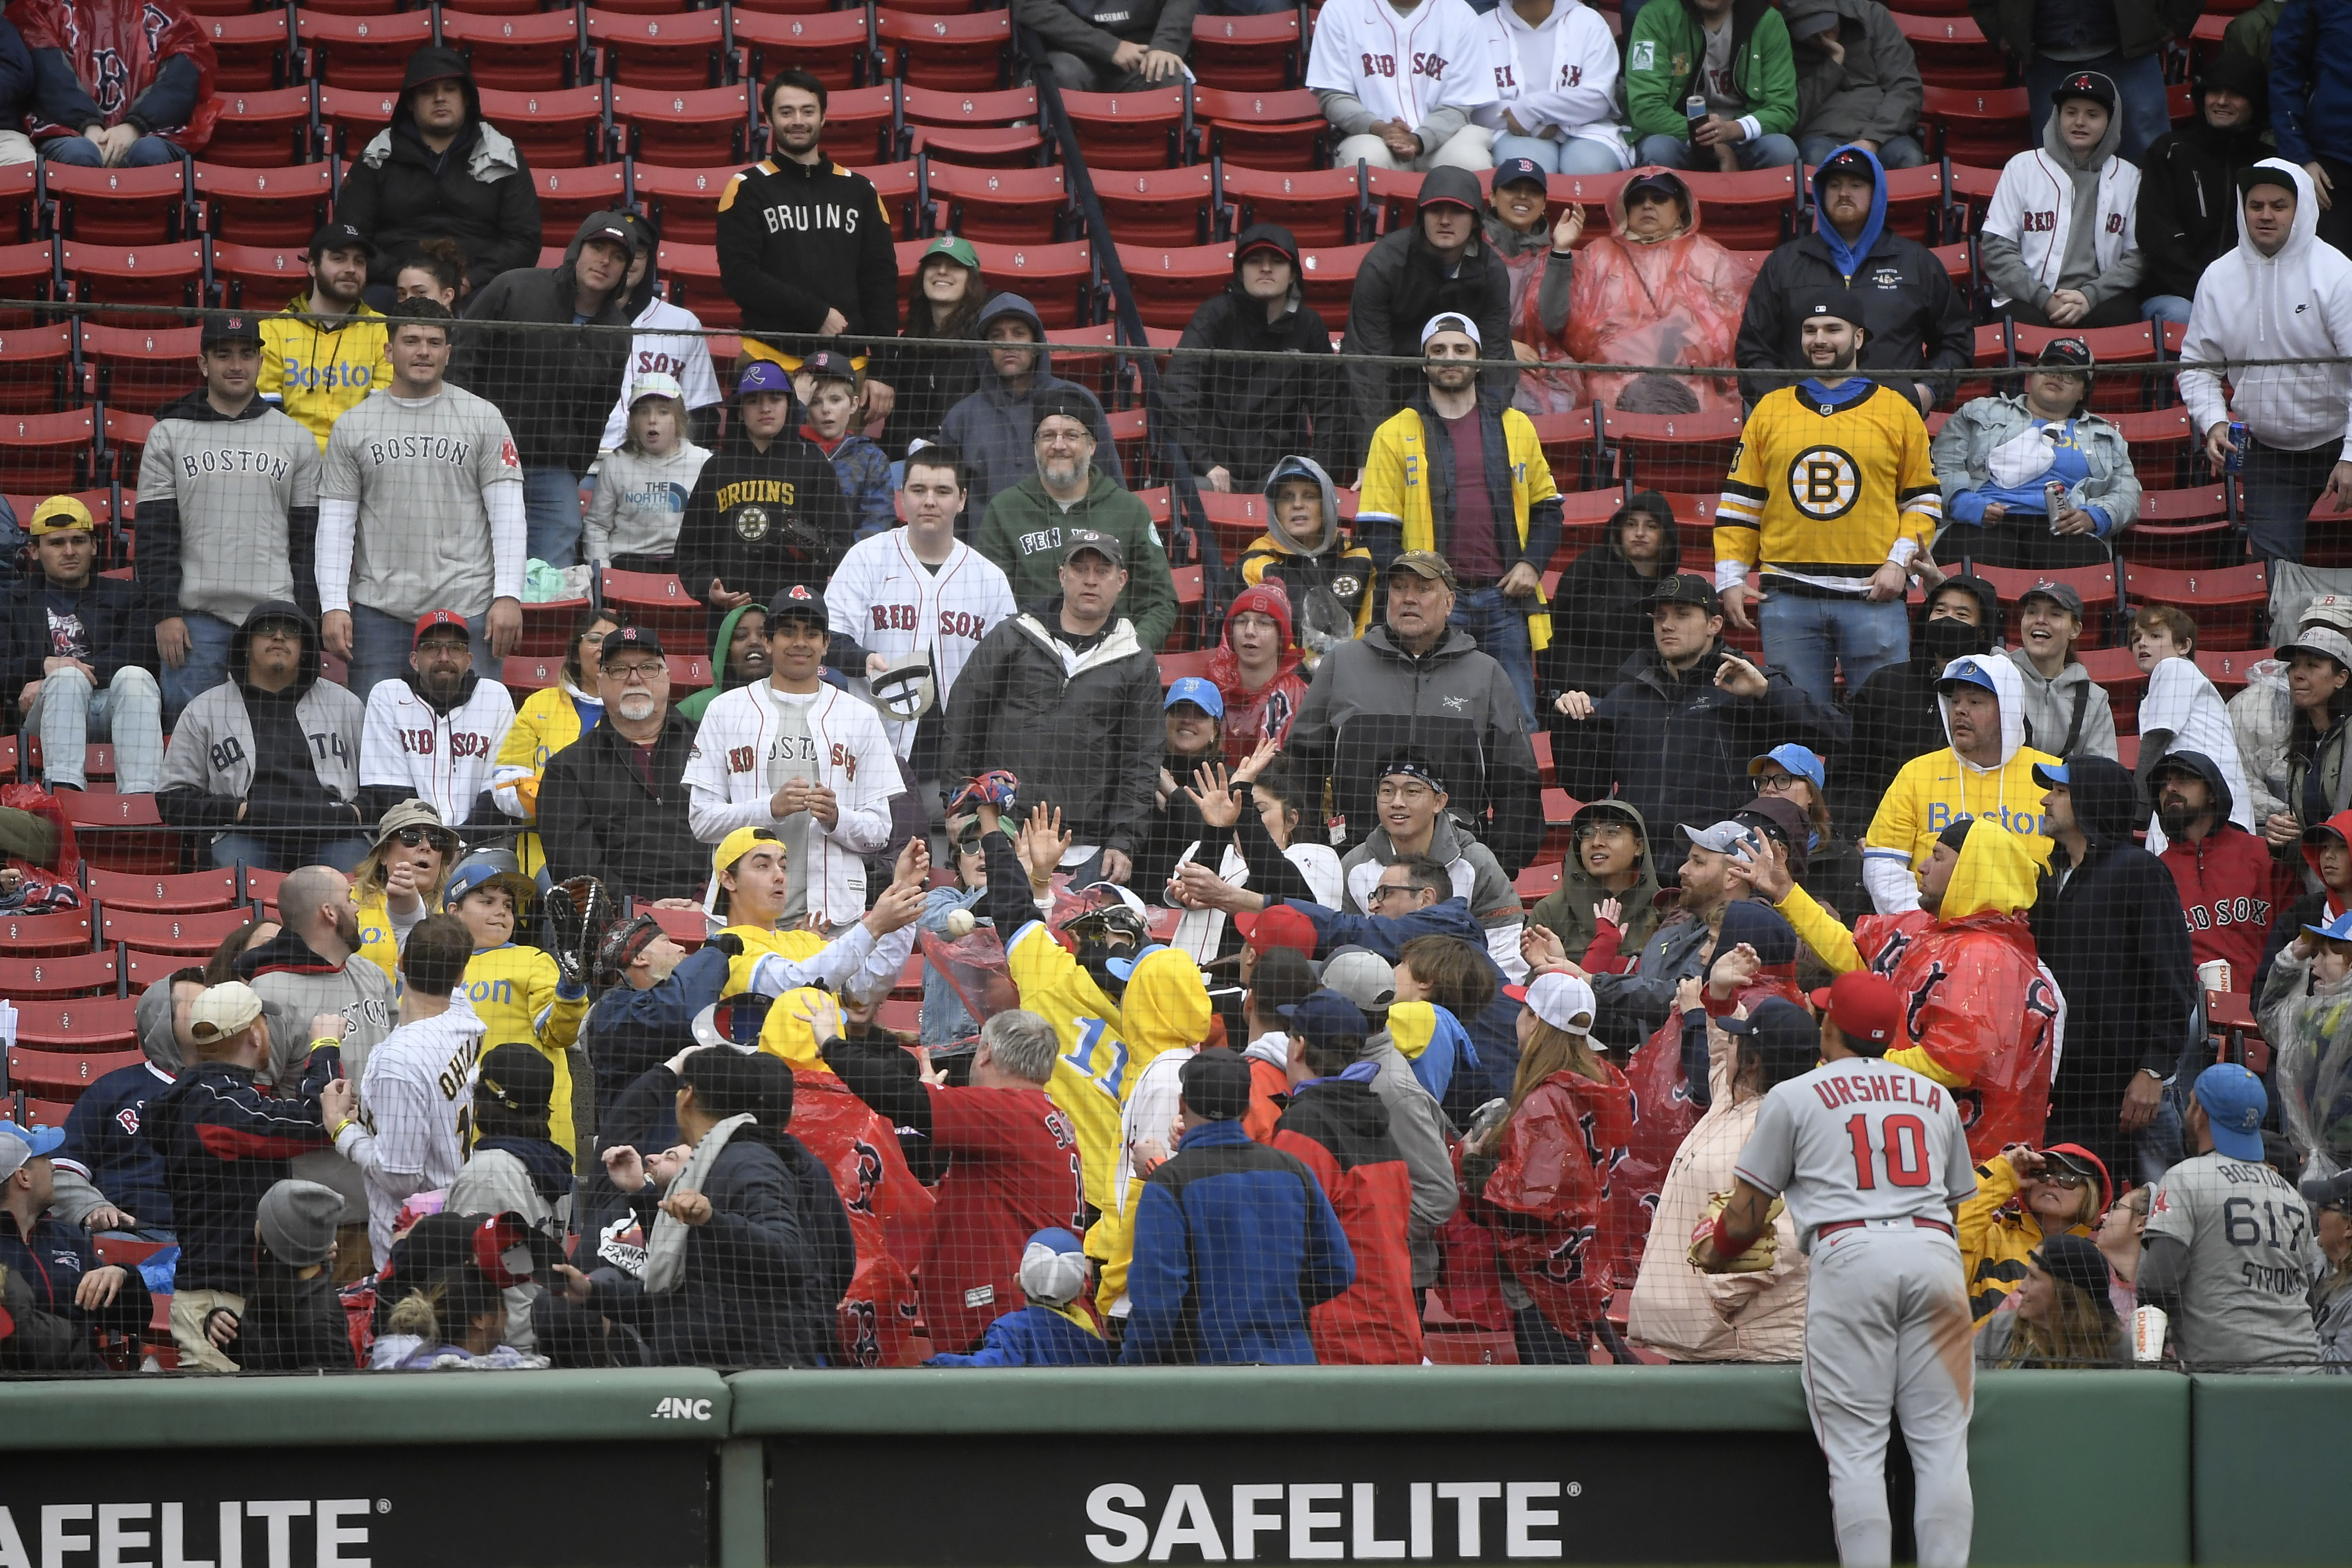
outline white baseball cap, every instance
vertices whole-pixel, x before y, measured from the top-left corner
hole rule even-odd
[[[630,387],[629,402],[632,408],[639,401],[649,396],[664,396],[684,402],[684,394],[678,382],[667,374],[649,373],[636,378]]]
[[[1524,1002],[1542,1021],[1567,1033],[1581,1036],[1589,1035],[1597,1016],[1597,998],[1591,985],[1583,980],[1561,971],[1549,971],[1537,976],[1525,989]]]

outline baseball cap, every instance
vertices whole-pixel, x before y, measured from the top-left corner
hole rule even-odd
[[[1945,668],[1935,685],[1938,695],[1948,695],[1960,685],[1972,686],[1999,695],[2000,690],[1990,658],[1968,654],[1953,660]]]
[[[600,660],[608,661],[617,653],[630,651],[652,655],[658,658],[667,657],[657,634],[652,627],[632,624],[619,628],[607,636],[600,649]]]
[[[605,241],[618,246],[626,253],[633,256],[637,247],[636,240],[620,214],[605,213],[598,216],[603,221],[577,236],[575,243],[579,247],[594,241]]]
[[[1079,1240],[1066,1229],[1052,1227],[1034,1232],[1025,1245],[1017,1273],[1025,1298],[1051,1306],[1065,1306],[1078,1299],[1087,1284],[1088,1266]]]
[[[1252,1077],[1248,1062],[1229,1049],[1221,1047],[1201,1051],[1180,1068],[1181,1099],[1185,1109],[1210,1121],[1229,1121],[1242,1117],[1249,1109]]]
[[[2306,1177],[2301,1182],[2300,1193],[2314,1207],[2334,1209],[2339,1212],[2352,1213],[2352,1171],[2344,1171],[2328,1177]]]
[[[1222,719],[1224,710],[1223,700],[1216,686],[1205,679],[1194,675],[1178,679],[1166,691],[1162,708],[1170,710],[1183,702],[1192,703],[1213,718]]]
[[[2236,184],[2242,196],[2259,186],[2271,185],[2285,189],[2300,201],[2302,193],[2289,172],[2279,161],[2266,160],[2240,170],[2236,176]]]
[[[2262,1163],[2264,1153],[2260,1129],[2268,1108],[2266,1091],[2260,1079],[2240,1064],[2221,1063],[2206,1068],[2196,1080],[2192,1093],[2206,1111],[2215,1149],[2228,1158]]]
[[[1497,190],[1509,184],[1531,182],[1540,186],[1547,186],[1546,171],[1533,160],[1525,156],[1502,160],[1495,168],[1491,185]]]
[[[1792,41],[1811,37],[1835,27],[1839,20],[1837,12],[1832,8],[1804,14],[1790,19],[1787,24],[1788,31]]]
[[[1352,1037],[1360,1041],[1371,1031],[1362,1012],[1352,1000],[1326,986],[1315,991],[1297,1003],[1277,1009],[1290,1026],[1290,1032],[1318,1046],[1328,1046],[1339,1038]]]
[[[1275,903],[1257,914],[1245,938],[1250,951],[1261,957],[1276,947],[1289,948],[1312,960],[1318,940],[1318,931],[1310,916],[1287,902]]]
[[[1597,999],[1590,983],[1562,971],[1553,970],[1537,975],[1527,986],[1506,988],[1521,993],[1518,998],[1545,1023],[1570,1034],[1589,1035],[1597,1016]]]
[[[2054,1163],[2098,1185],[2102,1211],[2113,1201],[2112,1181],[2106,1164],[2086,1147],[2072,1142],[2053,1145],[2042,1151],[2045,1163]]]
[[[1477,325],[1466,315],[1452,312],[1444,312],[1431,318],[1424,325],[1420,336],[1420,345],[1424,351],[1432,339],[1441,331],[1457,331],[1468,337],[1475,346],[1483,350],[1483,340]]]
[[[1781,795],[1760,795],[1735,813],[1732,820],[1742,826],[1755,828],[1779,842],[1787,851],[1789,870],[1792,878],[1801,878],[1807,871],[1813,836],[1810,816],[1792,800]]]
[[[1639,608],[1651,611],[1659,605],[1679,604],[1697,605],[1714,614],[1719,610],[1719,599],[1710,579],[1695,573],[1677,573],[1659,578],[1640,601]]]
[[[329,251],[348,248],[363,248],[371,257],[378,253],[378,247],[353,225],[344,222],[329,222],[323,224],[310,236],[306,247],[308,255],[314,258]]]
[[[934,257],[945,257],[973,272],[981,271],[981,263],[976,249],[969,240],[954,236],[942,236],[934,239],[918,258],[918,269]]]
[[[736,387],[736,395],[740,398],[757,393],[780,393],[790,394],[793,390],[789,375],[782,366],[767,360],[754,360],[740,375]]]
[[[459,845],[457,835],[444,824],[436,807],[428,802],[413,797],[390,806],[381,815],[373,841],[379,847],[400,832],[412,827],[425,829],[445,857],[454,856]]]
[[[775,831],[772,828],[758,826],[742,826],[730,831],[714,850],[712,861],[714,879],[726,872],[758,845],[771,845],[788,856],[789,852]]]
[[[813,620],[821,626],[829,626],[827,606],[821,591],[804,583],[796,583],[779,592],[771,602],[766,610],[770,633],[785,620]]]
[[[1703,828],[1682,825],[1681,831],[1693,846],[1721,854],[1756,853],[1761,847],[1759,839],[1753,830],[1734,820],[1725,819]]]
[[[819,351],[803,358],[800,367],[802,373],[816,379],[830,379],[848,382],[854,388],[860,381],[860,375],[849,356],[835,350],[827,349]]]
[[[1400,752],[1383,761],[1378,767],[1375,779],[1402,776],[1417,779],[1425,783],[1434,793],[1448,794],[1446,783],[1423,756],[1416,752]]]
[[[2322,924],[2305,924],[2304,931],[2332,941],[2352,941],[2352,910],[2348,910]]]
[[[504,886],[513,898],[518,922],[538,889],[534,879],[523,874],[514,853],[502,849],[478,849],[453,868],[444,893],[444,910],[455,910],[468,893],[486,885]]]
[[[224,342],[241,341],[259,344],[260,335],[257,319],[249,313],[210,312],[205,317],[200,334],[200,349],[207,350]]]
[[[1811,784],[1817,793],[1825,789],[1825,763],[1822,758],[1803,745],[1791,742],[1782,744],[1753,758],[1748,767],[1748,777],[1759,777],[1767,763],[1776,763],[1786,772]]]
[[[507,1110],[523,1116],[544,1116],[552,1110],[556,1082],[553,1066],[533,1044],[510,1042],[496,1046],[481,1057],[477,1069],[477,1087]]]
[[[1402,552],[1391,562],[1387,574],[1391,576],[1400,572],[1405,572],[1430,581],[1440,582],[1450,589],[1458,589],[1458,583],[1451,564],[1444,556],[1433,551],[1413,550]]]
[[[2273,657],[2284,660],[2297,651],[2326,657],[2347,669],[2352,669],[2352,639],[2331,627],[2320,626],[2299,631],[2292,641],[2279,645]]]
[[[1886,977],[1862,969],[1837,975],[1831,985],[1812,991],[1811,1000],[1849,1040],[1884,1047],[1891,1045],[1900,1034],[1904,998]]]
[[[2091,1298],[2103,1317],[2113,1317],[2114,1309],[2109,1292],[2109,1268],[2105,1258],[2090,1237],[2063,1233],[2044,1237],[2029,1257],[2053,1277],[2079,1289]]]
[[[256,1228],[259,1240],[278,1263],[300,1269],[327,1263],[344,1207],[343,1198],[335,1189],[315,1182],[290,1178],[275,1183],[264,1194],[257,1208]]]
[[[2103,73],[2080,69],[2065,77],[2051,93],[2050,100],[2053,108],[2062,105],[2070,99],[2084,98],[2099,103],[2112,113],[2117,103],[2116,89],[2114,81]]]
[[[639,376],[632,384],[629,390],[629,404],[633,408],[638,401],[650,396],[663,396],[684,401],[684,394],[679,383],[673,376],[661,373],[649,373]]]
[[[191,1036],[200,1044],[211,1044],[240,1035],[263,1016],[263,1006],[257,994],[242,981],[232,981],[209,987],[197,998],[191,1010]]]
[[[62,1129],[39,1126],[27,1128],[10,1122],[0,1122],[0,1181],[5,1181],[32,1158],[47,1156],[62,1144],[66,1136]]]
[[[1394,969],[1388,961],[1368,949],[1349,948],[1333,953],[1322,965],[1321,979],[1325,987],[1349,999],[1366,1013],[1383,1011],[1392,1004],[1395,995]]]
[[[2045,580],[2038,580],[2021,595],[2018,602],[2021,605],[2028,600],[2038,597],[2047,599],[2081,620],[2084,611],[2084,602],[2079,593],[2070,585]]]
[[[2034,363],[2038,368],[2088,371],[2095,365],[2095,356],[2084,339],[2070,336],[2054,339],[2046,343],[2036,357]]]
[[[1832,317],[1858,328],[1867,328],[1860,301],[1850,289],[1820,289],[1808,291],[1799,297],[1798,306],[1800,317]]]
[[[698,1044],[707,1047],[726,1047],[747,1054],[756,1049],[773,999],[756,993],[743,993],[721,998],[699,1010],[690,1021],[689,1031]]]
[[[1084,427],[1087,438],[1094,439],[1097,420],[1099,416],[1098,406],[1078,388],[1071,386],[1047,392],[1037,399],[1032,409],[1032,425],[1033,436],[1049,418],[1061,417],[1071,419]]]
[[[2045,787],[2071,787],[2071,776],[2066,764],[2061,763],[2036,763],[2031,770],[2034,782]]]
[[[1116,536],[1088,529],[1071,529],[1065,531],[1060,558],[1062,564],[1068,564],[1081,552],[1091,552],[1099,555],[1115,566],[1124,568],[1124,547]]]
[[[413,647],[421,645],[428,634],[437,629],[453,629],[460,638],[470,641],[471,633],[464,617],[455,611],[445,609],[434,609],[426,612],[418,617],[415,624],[412,641]]]
[[[42,501],[35,510],[26,526],[29,534],[36,538],[57,532],[76,531],[95,531],[95,523],[92,514],[81,501],[70,495],[54,495]]]
[[[1636,174],[1622,188],[1622,200],[1629,204],[1642,195],[1654,195],[1677,203],[1687,211],[1689,204],[1688,188],[1675,174],[1662,170],[1652,170]]]
[[[2298,617],[2298,626],[2306,626],[2318,623],[2352,635],[2352,595],[2327,594],[2317,596],[2305,605]]]
[[[1750,1040],[1756,1051],[1778,1068],[1798,1064],[1799,1071],[1819,1058],[1820,1035],[1816,1021],[1805,1009],[1781,996],[1765,997],[1744,1019],[1735,1016],[1716,1020],[1726,1034]],[[1776,1071],[1771,1077],[1785,1076]]]
[[[1293,253],[1278,241],[1269,237],[1262,235],[1256,238],[1243,244],[1236,254],[1236,262],[1249,256],[1261,252],[1271,251],[1286,261],[1294,260]]]

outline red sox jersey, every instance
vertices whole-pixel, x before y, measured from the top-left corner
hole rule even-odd
[[[1312,89],[1352,94],[1376,120],[1401,120],[1408,128],[1419,128],[1440,107],[1456,108],[1470,115],[1497,100],[1486,30],[1465,0],[1427,0],[1402,16],[1382,0],[1332,0],[1318,15],[1306,86]]]
[[[1877,1058],[1856,1057],[1826,1063],[1769,1091],[1734,1168],[1737,1175],[1767,1194],[1782,1196],[1807,1253],[1823,1223],[1925,1218],[1949,1225],[1952,1208],[1975,1193],[1974,1167],[1951,1094],[1923,1075]]]
[[[2009,238],[2016,244],[2022,262],[2043,288],[2056,288],[2075,215],[2071,176],[2046,150],[2037,149],[2015,153],[2004,167],[1987,211],[1982,232]],[[2120,156],[2108,156],[2097,178],[2097,231],[2093,239],[2093,263],[2102,275],[2136,242],[2133,225],[2140,170]],[[1995,305],[2007,303],[2006,297],[1996,297]]]
[[[361,752],[361,784],[404,786],[435,807],[444,824],[464,824],[473,816],[475,799],[492,785],[496,759],[516,716],[511,698],[503,684],[471,677],[474,689],[445,715],[418,694],[406,677],[381,680],[368,695]]]
[[[959,541],[947,560],[935,570],[919,561],[903,526],[859,541],[848,550],[824,592],[831,629],[870,651],[895,658],[918,652],[929,654],[936,688],[933,712],[944,712],[954,682],[983,635],[1018,612],[1008,579],[997,565]],[[898,755],[910,755],[917,726],[883,719],[883,728]]]

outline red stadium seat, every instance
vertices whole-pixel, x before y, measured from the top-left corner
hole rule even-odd
[[[707,326],[740,326],[740,309],[724,289],[715,246],[693,245],[664,238],[656,250],[656,268],[669,288],[669,300],[694,311]]]
[[[1215,492],[1203,486],[1198,493],[1204,513],[1217,537],[1220,549],[1229,560],[1242,552],[1266,530],[1267,511],[1265,497],[1255,493]]]
[[[584,35],[589,47],[599,51],[599,75],[620,85],[672,91],[712,87],[725,79],[726,16],[722,10],[672,10],[656,14],[626,14],[592,5],[584,9]]]
[[[2178,406],[2143,411],[2121,411],[2109,416],[2130,447],[2135,469],[2144,486],[2166,473],[2168,464],[2173,467],[2192,449],[2196,432],[2185,407]]]
[[[156,421],[148,416],[108,407],[104,412],[101,434],[105,451],[115,458],[118,481],[136,485],[143,446]]]
[[[575,166],[598,161],[604,110],[603,92],[597,86],[529,92],[502,92],[484,88],[480,93],[484,115],[514,141],[532,167]]]
[[[373,136],[387,127],[399,95],[390,90],[367,91],[320,85],[316,88],[318,121],[329,150],[344,163],[355,159]]]
[[[140,1049],[92,1050],[79,1048],[85,1045],[137,1046],[135,1026],[126,1033],[118,1031],[101,1041],[82,1037],[47,1050],[31,1045],[12,1048],[6,1054],[9,1082],[52,1103],[72,1103],[95,1081],[121,1068],[140,1065],[146,1059]],[[110,1005],[111,998],[66,1004],[61,1011],[79,1016]],[[128,998],[121,1000],[127,1005],[136,1005]]]
[[[1298,81],[1301,37],[1298,13],[1294,9],[1264,16],[1195,16],[1191,65],[1202,83],[1236,91],[1280,90]]]
[[[2020,88],[1949,88],[1930,86],[1924,89],[1922,128],[1935,127],[1935,143],[1928,151],[1949,156],[1954,162],[1998,171],[2011,154],[2027,147],[2031,119],[2025,89]]]
[[[1931,164],[1912,169],[1885,171],[1887,195],[1887,223],[1890,230],[1930,246],[1937,241],[1945,199],[1941,167]],[[1812,229],[1812,183],[1816,170],[1810,167],[1801,170],[1797,186],[1801,204],[1796,226],[1800,234]]]
[[[665,657],[673,690],[683,693],[705,688],[711,685],[709,661],[707,657],[697,655],[671,654]]]
[[[67,242],[59,247],[60,267],[77,300],[88,304],[185,309],[202,304],[205,260],[202,245],[194,243],[122,247]],[[134,319],[151,319],[177,326],[183,319],[176,315],[133,315],[110,311],[106,319],[121,325]]]
[[[58,297],[62,287],[58,278],[57,247],[54,240],[45,239],[30,243],[0,247],[0,299],[47,300]],[[30,326],[34,313],[22,310],[0,310],[0,327]]]
[[[994,288],[1017,293],[1030,300],[1048,329],[1080,325],[1085,320],[1094,278],[1093,250],[1087,242],[1076,242],[1024,246],[974,242],[984,273]],[[909,277],[927,240],[900,241],[898,257],[900,278]]]
[[[714,245],[718,201],[741,165],[734,163],[700,167],[675,167],[632,162],[632,181],[635,196],[652,213],[665,239],[693,245]]]
[[[203,913],[174,913],[158,910],[121,909],[100,906],[100,941],[123,943],[147,952],[207,956],[223,938],[251,921],[251,911],[242,907]]]
[[[1970,571],[1994,586],[1999,602],[2005,611],[2011,610],[2037,583],[2048,582],[2073,587],[2084,603],[2083,648],[2097,648],[2121,639],[2109,635],[2109,623],[2115,618],[2117,605],[2117,581],[2115,567],[2106,565],[2040,572],[2000,568],[1971,563]],[[1941,542],[1947,554],[1961,556],[1961,549],[1948,535]]]
[[[1597,462],[1595,409],[1590,405],[1565,414],[1531,416],[1531,420],[1543,452],[1556,468],[1564,463],[1582,467]],[[1602,514],[1603,519],[1622,501],[1622,485],[1601,493],[1612,497],[1612,502]]]
[[[1795,222],[1796,170],[1784,167],[1736,173],[1691,172],[1681,175],[1704,211],[1706,233],[1719,244],[1734,249],[1769,249],[1780,244]]]
[[[768,15],[738,7],[731,23],[737,48],[748,51],[750,79],[764,81],[775,71],[789,66],[812,71],[831,89],[845,89],[877,79],[872,14],[862,7],[846,10],[827,9],[799,14]],[[997,80],[993,75],[987,81],[971,85],[993,87]]]
[[[1072,205],[1060,165],[1029,169],[971,168],[950,163],[929,163],[927,181],[934,201],[947,203],[945,231],[978,242],[1024,245],[1053,243]],[[909,289],[915,285],[911,273],[904,279]]]
[[[0,491],[39,496],[84,488],[92,463],[95,416],[92,410],[81,409],[63,413],[0,418]]]
[[[309,267],[299,247],[272,248],[220,242],[213,247],[214,275],[222,305],[260,311],[276,310],[297,291],[309,288]]]
[[[888,60],[886,73],[903,78],[908,84],[950,90],[987,90],[1002,86],[1012,43],[1010,11],[997,10],[959,15],[919,15],[882,7],[876,13],[875,34]]]
[[[154,912],[203,913],[242,908],[244,900],[235,870],[213,870],[170,876],[142,877],[94,869],[88,874],[88,892],[110,911],[142,910]]]
[[[707,609],[674,575],[634,573],[607,569],[601,574],[602,600],[609,607],[625,613],[634,623],[650,627],[666,641],[680,638],[680,646],[694,646],[708,641],[706,634],[710,622]]]
[[[1683,415],[1646,415],[1603,409],[1600,416],[1603,450],[1613,450],[1618,459],[1618,478],[1630,479],[1639,487],[1664,490],[1718,486],[1730,468],[1745,422],[1738,410]]]
[[[0,166],[0,236],[27,239],[42,232],[44,216],[37,203],[40,169],[38,161]]]
[[[320,0],[309,8],[347,16],[373,16],[390,15],[400,8],[398,0]]]
[[[93,950],[92,916],[87,909],[35,916],[0,916],[0,951],[15,958],[89,952]]]
[[[624,151],[632,158],[643,156],[667,165],[702,165],[745,162],[751,132],[751,95],[747,87],[739,85],[694,89],[652,89],[619,84],[613,89],[613,119]]]
[[[1984,168],[1953,160],[1949,164],[1947,193],[1948,204],[1960,214],[1959,223],[1962,229],[1972,232],[1980,225],[1998,184],[2001,171],[2000,167]]]
[[[562,679],[564,658],[562,655],[541,657],[509,656],[502,660],[499,681],[513,693],[525,694],[554,686]]]
[[[184,969],[201,966],[184,954],[144,952],[133,950],[122,950],[121,963],[125,990],[135,997],[158,981]]]
[[[1352,246],[1302,249],[1301,267],[1306,302],[1315,307],[1328,322],[1345,321],[1358,271],[1372,247],[1370,242]]]
[[[2263,647],[2242,650],[2209,650],[2200,647],[2192,657],[2196,665],[2226,696],[2248,685],[2252,665],[2273,657],[2273,648]]]
[[[121,994],[120,963],[114,950],[49,957],[0,958],[0,994],[19,1005],[30,1001],[90,996],[113,996]]]
[[[1948,89],[2000,88],[2008,80],[2009,60],[2000,48],[1987,39],[1972,16],[1962,15],[1931,16],[1896,13],[1894,18],[1906,41],[1910,44],[1923,79]]]
[[[892,161],[898,114],[893,89],[887,84],[830,93],[819,147],[826,156],[856,166]]]
[[[461,11],[446,12],[442,20],[443,45],[457,49],[467,59],[478,86],[501,90],[528,90],[540,86],[572,84],[579,78],[581,42],[577,15],[572,7],[515,15],[470,15]]]
[[[1003,127],[957,128],[924,125],[906,127],[906,150],[910,156],[927,156],[935,165],[942,162],[973,167],[1020,168],[1036,165],[1045,155],[1045,142],[1040,127],[1030,124]]]
[[[2131,605],[2168,604],[2189,607],[2198,623],[2200,647],[2213,649],[2241,649],[2255,646],[2253,636],[2267,608],[2270,588],[2266,565],[2260,561],[2207,571],[2173,571],[2126,562],[2125,594]]]
[[[907,123],[945,128],[997,127],[1035,123],[1039,119],[1038,100],[1034,86],[992,90],[950,91],[908,84],[900,91],[902,117]]]
[[[2062,338],[2076,338],[2089,347],[2103,374],[2095,377],[2090,405],[2111,417],[2114,410],[2137,409],[2150,400],[2158,381],[2137,374],[2104,374],[2106,366],[2155,363],[2158,357],[2154,331],[2147,322],[2135,322],[2108,328],[2085,330],[2015,325],[2013,337],[2016,357],[2020,364],[2031,364],[2050,342]]]
[[[771,15],[801,15],[821,13],[834,8],[829,0],[734,0],[739,18],[745,12]],[[970,8],[962,0],[946,0],[945,4],[931,7],[957,11]],[[914,10],[927,8],[921,5],[908,5],[905,9]]]
[[[1147,324],[1180,329],[1188,324],[1201,302],[1223,290],[1233,275],[1234,246],[1230,243],[1164,249],[1122,244],[1118,247],[1118,258],[1128,276],[1143,320]]]
[[[709,921],[700,910],[655,908],[641,908],[640,911],[651,916],[671,940],[691,950],[699,947],[709,938]]]
[[[1237,91],[1202,85],[1192,90],[1194,157],[1215,156],[1255,169],[1299,171],[1324,166],[1328,127],[1314,92],[1306,89]]]
[[[1091,171],[1171,168],[1181,161],[1178,136],[1186,116],[1185,93],[1179,86],[1123,93],[1063,92],[1062,104]]]
[[[316,85],[306,84],[271,90],[224,91],[218,99],[221,110],[204,153],[207,163],[248,167],[276,168],[310,158]]]
[[[261,906],[265,911],[274,916],[278,908],[278,891],[287,873],[245,867],[240,862],[245,896]]]
[[[1228,211],[1228,227],[1234,237],[1257,222],[1279,223],[1290,229],[1301,247],[1326,247],[1353,243],[1360,236],[1364,197],[1357,168],[1307,171],[1265,171],[1226,162],[1219,164],[1219,202]]]
[[[626,206],[625,171],[621,163],[611,163],[574,167],[531,170],[531,178],[540,204],[542,244],[566,248],[583,220],[598,212],[620,210]]]
[[[331,209],[332,165],[322,163],[261,168],[198,162],[193,165],[193,192],[202,205],[202,228],[216,239],[232,233],[240,245],[302,248]]]
[[[71,343],[69,329],[66,326],[31,327],[0,332],[0,414],[42,414],[79,400],[69,395]]]
[[[288,79],[288,47],[289,37],[286,11],[281,9],[204,16],[199,24],[213,46],[216,62],[213,83],[216,92],[263,91],[281,87]]]
[[[1201,245],[1209,239],[1214,195],[1212,168],[1205,164],[1175,169],[1105,171],[1094,176],[1094,185],[1114,238],[1122,244],[1141,247]]]
[[[333,87],[367,91],[399,89],[408,57],[434,42],[434,16],[429,9],[362,16],[338,16],[311,6],[296,10],[296,42],[308,64],[305,76]]]

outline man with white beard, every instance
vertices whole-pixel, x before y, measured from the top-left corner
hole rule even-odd
[[[671,707],[669,676],[660,641],[648,627],[628,626],[608,634],[603,646],[597,683],[604,711],[602,721],[549,760],[539,796],[539,822],[549,875],[555,882],[583,875],[597,878],[613,897],[693,904],[708,878],[708,857],[691,831],[684,775],[697,728]]]

